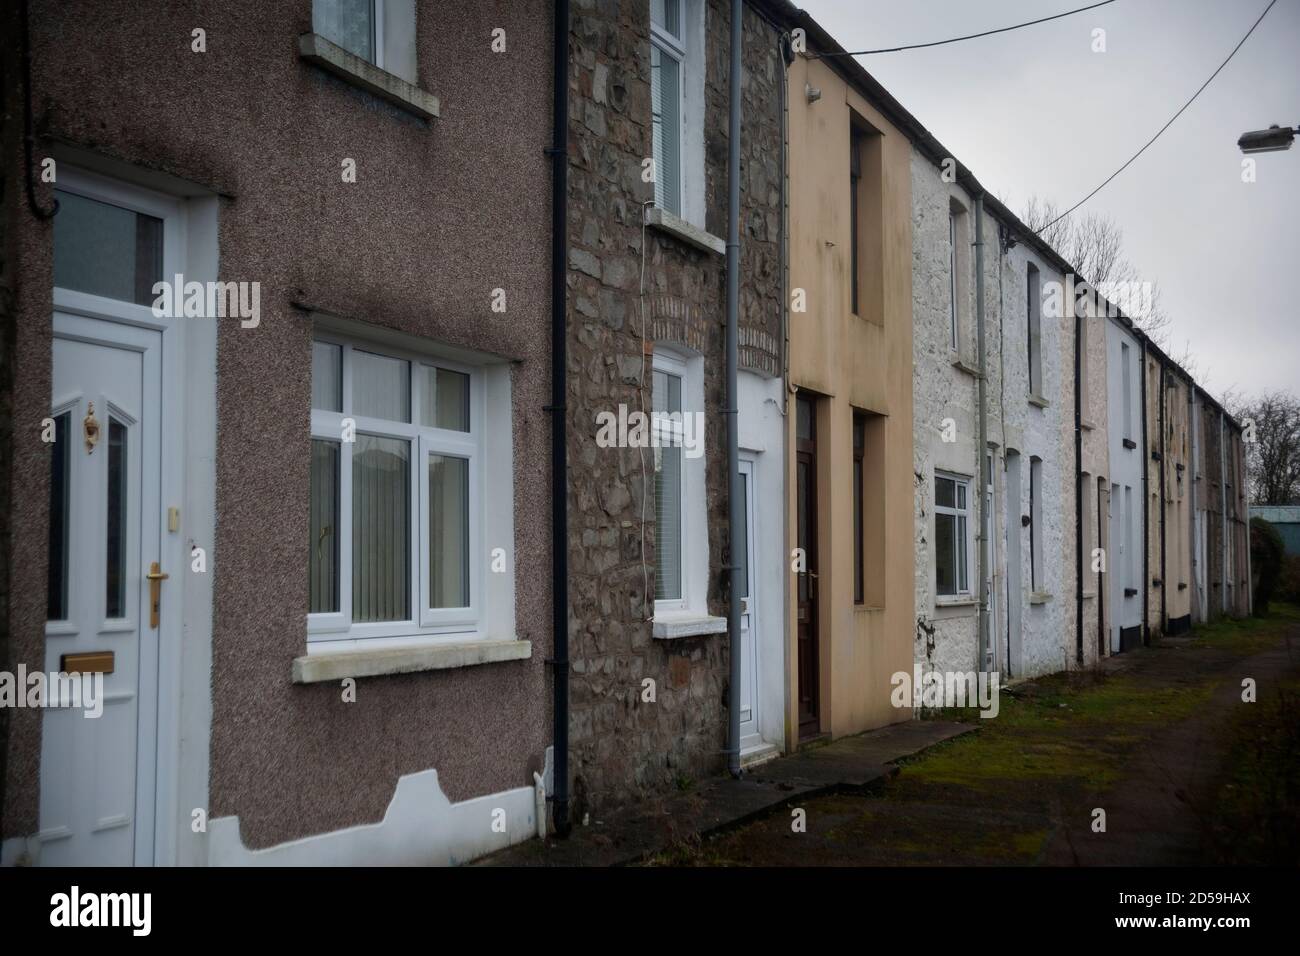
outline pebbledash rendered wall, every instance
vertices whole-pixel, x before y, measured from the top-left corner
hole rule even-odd
[[[1008,680],[1074,667],[1076,648],[1074,555],[1075,453],[1073,442],[1073,320],[1065,308],[1050,309],[1041,301],[1041,394],[1032,395],[1029,388],[1027,267],[1031,261],[1038,267],[1041,292],[1051,283],[1066,284],[1057,264],[1024,241],[1027,230],[1016,222],[1002,223],[986,209],[983,224],[985,277],[986,425],[991,462],[992,517],[989,546],[991,606],[989,666]],[[985,502],[978,497],[978,365],[974,263],[974,202],[966,188],[943,180],[941,168],[914,149],[912,161],[914,253],[914,473],[916,496],[916,661],[925,669],[966,672],[978,666],[979,537]],[[969,595],[943,596],[936,594],[934,539],[934,478],[938,471],[971,481]],[[1041,461],[1041,578],[1036,587],[1031,574],[1031,530],[1022,519],[1030,515],[1030,471],[1032,458]],[[950,313],[949,211],[959,212],[957,251],[958,348],[951,347]]]
[[[210,672],[191,708],[210,713],[211,738],[186,740],[197,772],[182,784],[206,791],[208,817],[237,818],[234,837],[256,849],[382,820],[402,778],[436,769],[437,785],[422,792],[415,814],[434,813],[443,797],[455,801],[531,786],[550,744],[548,479],[549,181],[551,15],[547,5],[419,6],[416,40],[420,86],[441,99],[441,117],[426,123],[300,59],[297,37],[312,30],[311,2],[231,2],[199,11],[184,5],[102,2],[70,11],[61,3],[31,0],[31,40],[37,161],[58,144],[176,184],[219,205],[219,279],[261,282],[261,321],[255,330],[224,319],[216,333],[215,537],[208,552],[212,586]],[[382,329],[500,357],[510,367],[514,497],[489,506],[514,509],[511,571],[515,577],[517,637],[533,641],[530,660],[358,680],[356,703],[343,703],[337,684],[294,685],[290,667],[307,645],[311,323],[303,304]],[[38,668],[42,662],[46,578],[45,555],[50,452],[36,424],[48,414],[51,383],[52,231],[23,202],[21,151],[5,133],[6,276],[16,290],[17,342],[6,358],[15,426],[11,481],[27,491],[13,510],[4,564],[13,572],[5,620],[10,636],[10,663]],[[3,835],[30,834],[38,827],[40,712],[24,709],[10,714]],[[16,17],[5,12],[6,112],[20,118]],[[492,289],[508,290],[508,313],[492,312]],[[508,52],[492,52],[492,29],[507,28]],[[340,181],[344,157],[356,160],[356,183]],[[191,30],[206,30],[207,52],[191,50]],[[50,186],[37,182],[38,199],[49,207]],[[188,838],[191,803],[179,823]]]
[[[571,759],[575,819],[594,809],[711,775],[725,766],[729,654],[726,632],[664,639],[654,629],[655,519],[653,449],[598,446],[598,414],[651,407],[651,352],[665,347],[702,361],[705,428],[703,519],[707,524],[707,603],[700,611],[716,617],[726,614],[728,549],[725,438],[725,255],[645,223],[654,188],[642,178],[644,160],[651,157],[650,3],[645,0],[574,4],[571,25],[569,188],[569,429],[570,499]],[[779,86],[784,80],[777,31],[751,4],[745,4],[742,91],[740,365],[767,380],[781,375],[780,137]],[[726,236],[729,3],[692,0],[682,6],[688,23],[703,10],[703,167],[685,174],[703,174],[703,228],[714,245]],[[644,699],[647,678],[654,682],[654,702]]]

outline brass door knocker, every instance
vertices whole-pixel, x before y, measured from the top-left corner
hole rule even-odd
[[[88,454],[92,453],[100,437],[100,424],[94,416],[94,407],[93,402],[89,402],[87,415],[83,421],[83,431],[86,448]]]

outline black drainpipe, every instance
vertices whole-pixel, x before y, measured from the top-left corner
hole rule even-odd
[[[552,363],[550,412],[552,417],[551,465],[552,509],[553,753],[553,816],[556,835],[566,837],[569,833],[569,673],[567,525],[566,398],[567,345],[566,341],[567,185],[569,20],[569,0],[556,0],[554,15],[553,62],[553,143],[547,151],[552,159],[552,252],[551,275]]]
[[[1076,661],[1081,666],[1084,660],[1083,561],[1084,524],[1083,519],[1083,495],[1087,492],[1082,479],[1082,465],[1081,388],[1080,376],[1081,362],[1081,323],[1087,319],[1078,315],[1077,300],[1075,304],[1074,343],[1074,424],[1076,476]]]
[[[1168,585],[1166,543],[1166,460],[1168,452],[1165,415],[1166,395],[1166,364],[1162,358],[1160,363],[1159,396],[1160,462],[1160,474],[1159,487],[1160,505],[1159,518],[1161,589],[1161,607],[1160,634],[1164,634],[1168,626],[1167,603]]]
[[[740,597],[735,578],[740,564],[735,548],[745,517],[741,510],[738,464],[738,334],[740,249],[739,220],[740,212],[741,92],[743,25],[743,0],[731,0],[729,65],[728,232],[726,248],[726,334],[725,341],[727,390],[726,431],[728,466],[728,536],[730,560],[727,568],[729,597],[727,610],[729,645],[728,719],[727,752],[729,774],[737,778],[741,775],[739,731],[740,726],[741,670]]]
[[[1141,339],[1141,361],[1140,380],[1142,420],[1141,424],[1143,457],[1142,493],[1143,501],[1143,544],[1142,565],[1143,571],[1142,594],[1142,618],[1141,633],[1144,646],[1150,644],[1149,623],[1149,599],[1150,583],[1149,550],[1150,539],[1149,528],[1150,516],[1149,493],[1149,471],[1146,458],[1149,453],[1147,426],[1148,421],[1146,349],[1147,341],[1144,335]]]

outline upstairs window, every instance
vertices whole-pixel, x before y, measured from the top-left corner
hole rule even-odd
[[[958,253],[959,213],[950,210],[949,221],[949,259],[950,281],[949,285],[950,301],[950,346],[953,352],[957,352],[959,339],[958,332],[959,301],[958,296]]]
[[[1133,404],[1132,395],[1131,369],[1132,363],[1130,346],[1126,343],[1121,343],[1122,407],[1123,416],[1122,438],[1132,441]]]
[[[687,57],[683,10],[685,0],[651,0],[651,73],[652,143],[655,172],[655,205],[680,217],[683,213],[682,180],[683,107],[684,76]]]
[[[1030,262],[1027,268],[1026,292],[1028,376],[1030,396],[1043,397],[1041,333],[1041,295],[1040,274],[1038,268]]]

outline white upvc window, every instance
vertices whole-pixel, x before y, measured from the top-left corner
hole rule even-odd
[[[370,63],[411,83],[416,83],[415,58],[415,0],[312,0],[313,31],[336,45]]]
[[[683,216],[683,186],[684,94],[687,69],[686,12],[687,0],[651,0],[651,75],[652,143],[654,164],[655,206],[679,216]]]
[[[950,211],[949,220],[949,230],[950,316],[950,349],[955,352],[959,350],[958,321],[958,245],[957,241],[958,225],[957,221],[958,215],[955,211]]]
[[[652,442],[654,458],[656,553],[655,588],[656,611],[686,610],[687,605],[687,574],[685,566],[686,506],[689,484],[685,466],[682,419],[687,376],[686,361],[657,349],[653,359],[652,382]]]
[[[483,370],[445,359],[323,334],[313,340],[311,435],[310,577],[308,627],[310,641],[475,634],[483,630],[484,443],[486,427]]]
[[[971,516],[970,492],[971,478],[936,472],[934,489],[935,499],[934,509],[935,517],[935,573],[936,593],[940,598],[971,594],[969,569],[971,558],[970,520]]]
[[[709,549],[703,423],[704,415],[703,358],[690,352],[673,350],[657,346],[652,361],[652,455],[655,498],[655,565],[654,588],[656,620],[706,617],[708,613]]]

